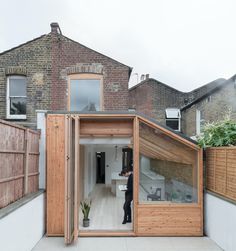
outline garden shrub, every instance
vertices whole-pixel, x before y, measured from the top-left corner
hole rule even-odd
[[[232,146],[236,146],[236,123],[228,118],[227,119],[217,122],[210,123],[206,124],[203,130],[203,134],[197,137],[198,144],[203,148],[208,147]]]

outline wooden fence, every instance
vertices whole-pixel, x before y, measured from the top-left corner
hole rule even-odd
[[[4,207],[13,202],[19,199],[29,193],[36,192],[39,186],[39,143],[40,133],[2,120],[0,120],[0,208]]]
[[[206,188],[211,191],[212,191],[232,200],[236,200],[236,147],[211,147],[206,149]]]

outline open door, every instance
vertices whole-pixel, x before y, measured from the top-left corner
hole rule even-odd
[[[78,222],[77,218],[78,212],[77,186],[78,172],[78,159],[79,155],[78,146],[78,118],[73,118],[67,115],[65,118],[65,126],[66,124],[65,137],[66,152],[65,159],[66,157],[65,173],[65,236],[64,236],[66,244],[70,244],[73,240],[77,240],[78,234]]]

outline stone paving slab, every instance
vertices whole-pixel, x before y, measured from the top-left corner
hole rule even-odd
[[[223,251],[216,243],[211,240],[207,237],[95,237],[80,237],[77,243],[67,246],[64,243],[64,239],[57,237],[43,237],[33,249],[32,251],[66,251],[64,250],[73,251]]]

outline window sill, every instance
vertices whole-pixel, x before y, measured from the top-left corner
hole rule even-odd
[[[11,116],[6,116],[6,119],[9,120],[26,120],[27,118],[27,116],[25,115],[15,115]]]

